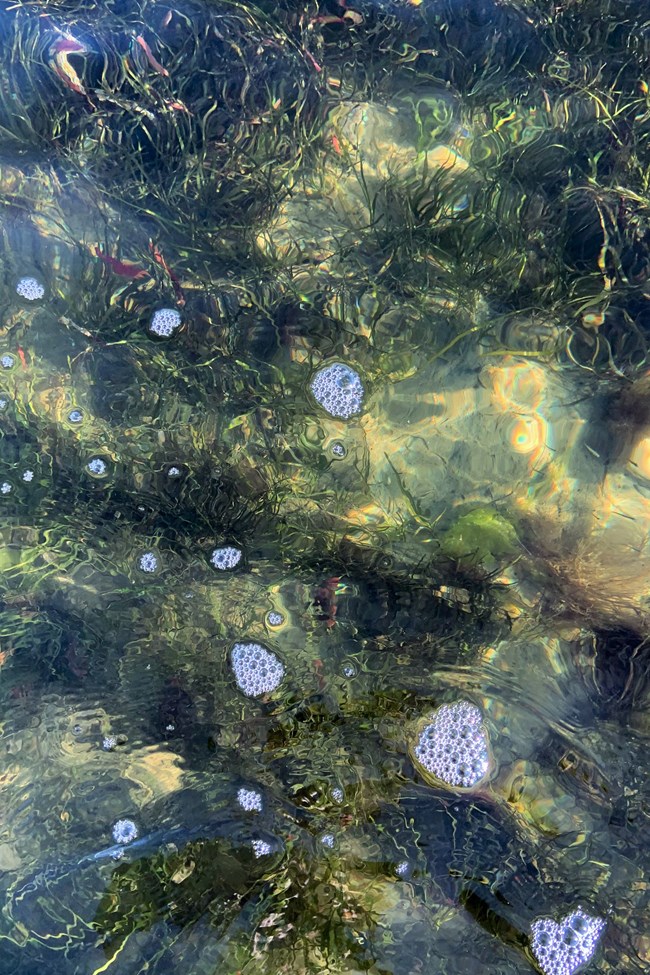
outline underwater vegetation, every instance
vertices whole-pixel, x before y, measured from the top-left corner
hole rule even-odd
[[[650,820],[648,637],[650,630],[650,156],[650,12],[630,0],[258,0],[0,0],[0,785],[0,975],[324,973],[334,975],[642,973],[650,963],[647,832]]]

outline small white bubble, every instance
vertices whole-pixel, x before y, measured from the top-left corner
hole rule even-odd
[[[5,369],[10,369],[14,367],[15,361],[15,357],[8,353],[4,353],[0,358],[0,365]]]
[[[27,482],[31,482],[34,477],[34,471],[29,469],[28,469],[23,472],[22,477],[23,481]]]
[[[167,472],[167,476],[172,478],[179,477],[182,471],[176,466],[171,466]]]
[[[0,484],[0,491],[5,495],[9,494],[12,490],[12,485],[8,482],[5,481]]]
[[[0,397],[0,411],[2,411],[6,410],[9,404],[9,400],[5,397]]]
[[[68,421],[73,424],[76,425],[80,424],[84,418],[83,412],[79,408],[74,408],[68,412]]]

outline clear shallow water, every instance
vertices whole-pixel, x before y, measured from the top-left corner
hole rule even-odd
[[[562,918],[579,905],[608,922],[590,972],[643,971],[647,963],[647,559],[648,503],[646,351],[646,62],[643,15],[625,4],[551,12],[544,4],[507,7],[386,1],[300,5],[35,3],[0,11],[8,42],[2,110],[1,560],[0,973],[261,972],[534,972],[529,932],[536,917]],[[480,707],[489,744],[490,770],[474,789],[460,791],[424,776],[413,750],[434,709],[461,699]],[[234,677],[230,652],[240,642],[261,644],[283,665],[283,680],[268,694],[246,697]],[[364,396],[347,419],[331,415],[313,394],[313,375],[336,362],[355,370]],[[139,839],[116,850],[112,830],[122,818],[135,822]],[[263,810],[246,812],[236,800],[240,788],[260,792]],[[160,309],[176,310],[168,336],[150,327]],[[240,549],[241,561],[222,571],[216,549]]]

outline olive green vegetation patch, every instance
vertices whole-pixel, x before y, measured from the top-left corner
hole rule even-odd
[[[442,541],[442,553],[454,560],[469,566],[477,566],[492,562],[511,558],[519,552],[520,543],[513,525],[505,518],[494,510],[486,508],[479,508],[461,517],[444,535]]]

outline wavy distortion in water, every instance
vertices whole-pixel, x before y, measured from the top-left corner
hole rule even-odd
[[[641,973],[650,965],[647,834],[649,814],[650,401],[648,375],[650,268],[650,17],[630,1],[464,0],[180,0],[25,0],[0,3],[0,695],[0,887],[0,975],[374,973],[382,975]]]

